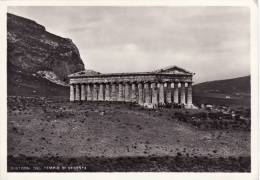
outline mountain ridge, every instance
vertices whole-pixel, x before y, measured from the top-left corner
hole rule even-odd
[[[203,104],[226,105],[228,105],[232,106],[237,105],[245,107],[250,107],[251,99],[250,88],[251,90],[250,83],[250,75],[247,76],[239,77],[237,78],[218,80],[200,83],[193,86],[193,100],[194,104],[198,105]]]
[[[29,19],[9,13],[7,13],[7,91],[8,95],[39,96],[67,96],[69,93],[68,87],[64,86],[68,83],[68,75],[86,69],[82,60],[78,49],[71,39],[58,36],[47,31],[45,27],[33,20]]]
[[[248,76],[236,77],[238,78],[233,78],[218,80],[208,81],[193,85],[193,88],[195,92],[199,92],[197,91],[204,92],[208,92],[227,93],[231,94],[238,93],[250,93],[250,75],[246,75]]]
[[[75,44],[70,39],[61,37],[46,31],[45,27],[39,24],[32,20],[22,17],[8,13],[7,16],[7,40],[8,44],[7,48],[8,52],[8,62],[22,71],[33,73],[37,73],[37,71],[52,71],[63,81],[68,81],[67,75],[75,72],[80,71],[85,69],[84,64],[81,58],[78,50]]]

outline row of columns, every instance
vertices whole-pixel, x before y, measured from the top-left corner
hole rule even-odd
[[[174,88],[172,88],[172,83],[164,83],[141,83],[141,82],[137,84],[135,83],[129,84],[131,83],[121,83],[115,84],[117,83],[83,84],[70,84],[70,101],[80,101],[78,100],[86,101],[84,100],[91,101],[117,101],[136,102],[142,105],[145,103],[157,105],[158,104],[173,103],[177,103],[184,104],[190,106],[192,105],[192,83],[188,83],[187,89],[187,93],[186,91],[185,82],[180,83],[181,85],[179,89],[178,83],[174,83]],[[178,92],[180,88],[180,93]]]

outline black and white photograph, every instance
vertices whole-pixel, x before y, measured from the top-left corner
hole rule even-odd
[[[252,128],[257,128],[252,123],[252,100],[252,87],[256,81],[252,81],[252,33],[251,8],[246,6],[162,6],[158,5],[148,6],[137,5],[133,6],[116,5],[44,6],[21,6],[7,5],[6,23],[7,123],[7,155],[7,173],[28,172],[32,173],[43,172],[51,173],[60,172],[96,172],[171,172],[252,173]]]

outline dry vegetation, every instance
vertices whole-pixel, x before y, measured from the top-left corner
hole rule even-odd
[[[84,166],[84,169],[74,169],[70,171],[250,171],[250,132],[238,129],[202,129],[185,122],[179,120],[176,114],[192,114],[201,113],[200,110],[190,110],[192,111],[167,109],[149,110],[135,105],[123,103],[94,102],[74,103],[62,100],[53,100],[42,98],[33,98],[11,97],[8,100],[8,171],[56,171],[47,169],[45,165],[52,166],[75,166],[79,165]],[[22,170],[12,169],[16,166],[39,167],[39,169],[33,169],[31,168]],[[63,171],[69,171],[67,168]]]

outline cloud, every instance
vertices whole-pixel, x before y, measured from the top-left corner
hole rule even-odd
[[[242,7],[103,7],[10,7],[8,11],[33,19],[44,26],[50,31],[55,34],[67,37],[72,39],[79,49],[82,58],[87,68],[96,70],[102,72],[123,72],[148,71],[171,65],[177,65],[187,69],[196,73],[195,82],[201,82],[207,80],[223,79],[246,75],[250,73],[250,13],[248,8]]]

